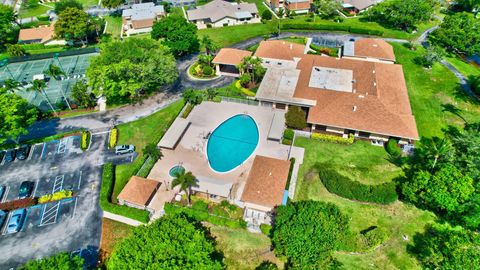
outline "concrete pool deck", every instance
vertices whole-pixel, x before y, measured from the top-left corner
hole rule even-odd
[[[149,174],[148,178],[170,185],[172,178],[169,174],[169,170],[176,165],[182,165],[187,171],[191,171],[196,177],[204,177],[233,183],[232,191],[229,199],[232,201],[238,201],[241,195],[255,155],[261,155],[286,160],[289,155],[289,146],[283,145],[278,142],[266,140],[275,114],[280,112],[284,118],[284,111],[275,110],[270,107],[266,107],[226,102],[217,103],[211,102],[205,102],[196,106],[189,115],[187,119],[190,121],[190,125],[187,129],[174,150],[162,149],[163,158],[157,162]],[[241,165],[232,171],[225,173],[216,173],[209,166],[206,154],[207,139],[205,137],[227,119],[238,114],[247,114],[253,118],[257,125],[259,133],[259,139],[258,146],[250,157]]]

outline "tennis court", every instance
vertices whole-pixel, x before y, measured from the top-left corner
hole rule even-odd
[[[91,57],[96,56],[96,53],[78,55],[44,59],[12,63],[0,68],[0,82],[10,79],[14,79],[22,84],[25,87],[15,92],[19,95],[25,98],[30,103],[45,111],[50,109],[44,97],[39,93],[27,90],[35,75],[43,74],[48,68],[51,63],[59,67],[64,71],[65,75],[59,81],[52,78],[46,80],[47,87],[45,92],[52,105],[57,107],[65,104],[64,97],[70,97],[72,87],[76,81],[85,77],[86,70],[89,66]]]

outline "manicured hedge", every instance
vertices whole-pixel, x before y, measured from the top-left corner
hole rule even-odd
[[[384,204],[394,203],[398,198],[396,191],[396,186],[394,182],[389,182],[377,185],[368,185],[352,180],[347,177],[340,174],[337,171],[325,164],[319,164],[318,167],[320,179],[328,191],[348,199],[356,200],[366,202],[370,202]]]
[[[283,30],[321,30],[336,31],[351,32],[349,33],[364,34],[370,35],[383,36],[385,31],[374,29],[356,27],[352,27],[347,25],[339,24],[333,24],[311,23],[296,23],[290,22],[292,23],[285,23],[281,26]]]
[[[149,219],[149,212],[145,210],[142,210],[112,203],[111,197],[112,195],[114,184],[115,168],[112,163],[105,163],[103,169],[102,180],[100,194],[100,207],[105,211],[124,216],[133,219],[137,220],[144,223],[148,223]]]
[[[84,131],[82,132],[81,141],[81,149],[84,150],[88,149],[89,145],[90,145],[91,135],[89,131]]]
[[[112,148],[116,147],[118,142],[118,128],[115,127],[111,129],[109,139],[109,147]]]
[[[181,117],[183,118],[187,118],[191,111],[193,110],[194,106],[189,103],[190,104],[185,105],[187,106],[183,112]]]
[[[145,161],[142,166],[138,171],[136,175],[141,177],[146,178],[156,163],[157,160],[156,160],[152,158],[148,157]]]
[[[54,201],[58,201],[63,199],[72,197],[73,196],[73,192],[70,190],[63,190],[52,194],[48,194],[43,196],[38,199],[38,203],[41,204]]]
[[[271,233],[272,226],[267,224],[260,224],[260,226],[259,226],[262,233],[267,236],[270,236],[270,231]]]
[[[284,132],[283,137],[284,139],[293,140],[294,136],[294,131],[291,129],[286,129]]]
[[[285,189],[288,190],[290,186],[290,183],[292,175],[293,170],[296,160],[293,156],[291,159],[290,157],[290,165],[289,172],[286,185]]]
[[[354,136],[351,134],[349,134],[348,138],[344,138],[340,136],[326,134],[320,133],[312,133],[311,138],[314,139],[322,141],[337,143],[342,144],[352,144],[354,141]]]
[[[401,156],[401,151],[402,151],[400,147],[398,146],[398,142],[394,139],[389,139],[385,147],[386,151],[392,156],[397,157],[397,156]]]

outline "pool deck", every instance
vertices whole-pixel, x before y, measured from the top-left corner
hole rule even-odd
[[[230,201],[234,202],[239,200],[254,159],[254,155],[261,155],[281,159],[287,159],[289,155],[289,146],[283,145],[278,142],[266,140],[276,111],[270,107],[257,106],[227,102],[216,103],[212,102],[205,102],[195,107],[187,118],[191,123],[190,125],[174,150],[162,149],[163,158],[157,162],[147,178],[156,180],[170,185],[172,178],[169,174],[169,170],[174,166],[178,165],[182,165],[187,171],[191,171],[196,177],[200,176],[233,183]],[[208,140],[204,138],[209,132],[213,132],[220,124],[229,118],[239,114],[247,114],[253,118],[258,126],[259,134],[259,140],[257,148],[251,156],[241,165],[232,171],[225,173],[216,173],[210,167],[206,155],[206,146]]]

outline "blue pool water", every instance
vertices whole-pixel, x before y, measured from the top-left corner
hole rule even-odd
[[[177,173],[181,173],[185,172],[185,168],[184,167],[180,165],[177,165],[173,167],[169,170],[169,174],[171,177],[175,177]]]
[[[207,157],[210,165],[213,170],[221,173],[231,171],[248,159],[255,149],[258,143],[259,137],[258,128],[254,120],[250,116],[243,114],[239,114],[228,119],[217,127],[210,136],[207,146]]]

